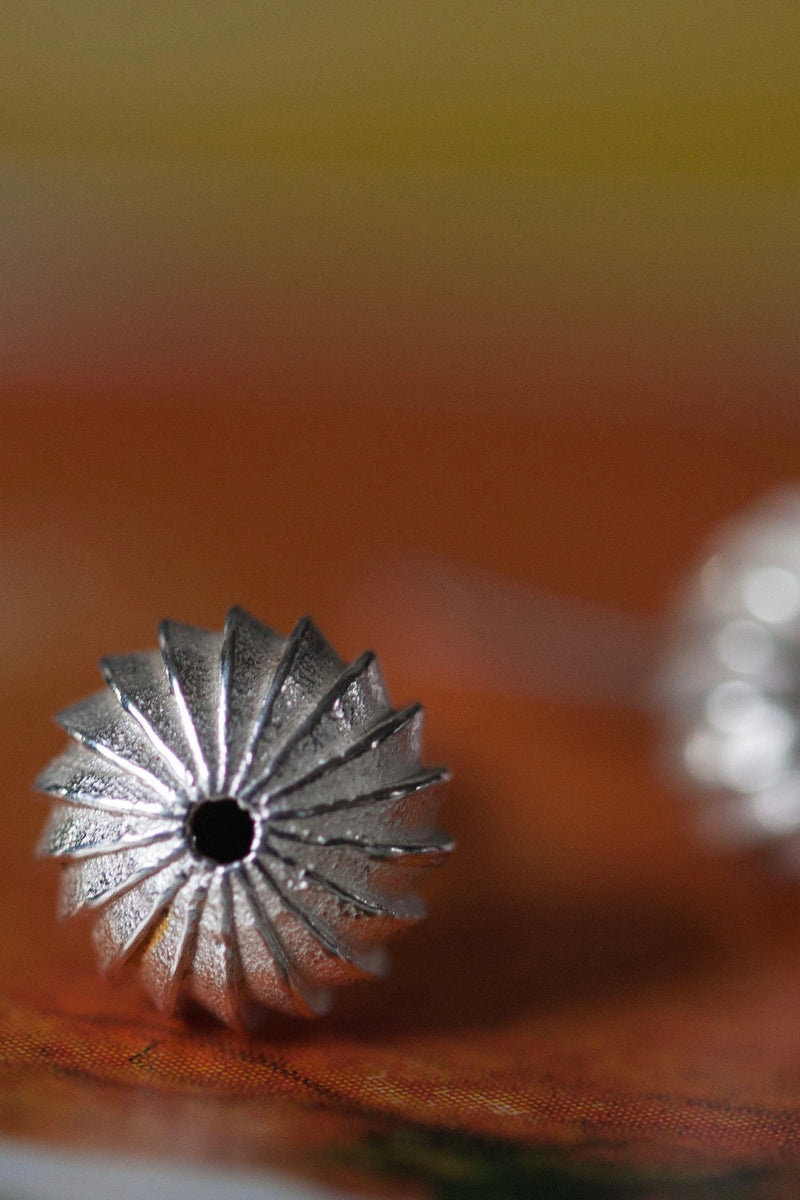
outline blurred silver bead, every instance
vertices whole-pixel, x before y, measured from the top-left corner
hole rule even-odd
[[[168,621],[159,626],[160,650],[110,657],[100,663],[108,688],[60,713],[58,721],[77,743],[54,760],[36,782],[39,789],[58,798],[40,842],[39,853],[65,859],[60,888],[60,915],[99,908],[94,939],[103,969],[135,960],[157,1005],[168,1010],[189,997],[231,1025],[247,1021],[263,1006],[305,1016],[326,1011],[332,986],[387,970],[382,942],[398,928],[425,915],[413,888],[425,867],[441,861],[452,845],[433,823],[446,770],[421,766],[422,708],[392,711],[376,659],[369,652],[347,667],[307,618],[285,639],[240,609],[233,608],[221,634]]]
[[[742,845],[775,842],[789,865],[800,866],[800,560],[800,490],[786,490],[772,495],[754,509],[725,525],[713,539],[703,563],[690,581],[677,611],[663,679],[662,696],[667,715],[672,766],[700,803],[699,817],[708,834],[718,841]]]

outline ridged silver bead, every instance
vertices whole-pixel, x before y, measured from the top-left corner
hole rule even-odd
[[[749,512],[731,521],[714,536],[705,558],[689,582],[677,613],[662,690],[667,715],[673,764],[694,799],[702,825],[713,839],[731,844],[774,843],[789,866],[800,867],[800,490],[788,489],[772,495]]]
[[[328,1009],[332,986],[386,971],[385,939],[425,913],[414,889],[423,871],[447,855],[452,844],[434,825],[445,768],[421,766],[422,708],[392,710],[375,656],[369,652],[347,667],[309,619],[303,619],[285,639],[239,608],[233,608],[221,634],[167,620],[159,628],[160,650],[109,657],[100,663],[108,688],[60,713],[57,721],[75,741],[37,779],[38,789],[57,798],[40,842],[39,853],[61,858],[60,915],[99,909],[94,937],[101,966],[106,970],[133,960],[158,1007],[168,1010],[190,998],[232,1026],[250,1021],[264,1006],[294,1014],[315,1015]]]

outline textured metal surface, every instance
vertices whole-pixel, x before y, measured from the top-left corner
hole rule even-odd
[[[662,691],[669,727],[673,766],[700,804],[697,809],[703,827],[714,840],[735,844],[774,843],[787,867],[800,868],[800,572],[800,490],[786,490],[770,496],[751,511],[724,527],[715,537],[706,558],[688,586],[677,615]]]
[[[332,987],[363,976],[384,974],[388,962],[381,944],[398,928],[425,915],[414,889],[425,868],[442,860],[452,846],[434,824],[445,769],[421,765],[422,709],[392,711],[377,662],[371,653],[346,667],[308,618],[285,639],[235,607],[220,634],[172,622],[161,623],[158,650],[110,657],[100,664],[109,689],[62,711],[57,720],[76,742],[52,762],[36,782],[40,790],[57,798],[38,849],[63,861],[60,914],[98,909],[94,940],[104,970],[133,960],[158,1006],[168,1010],[190,997],[230,1025],[249,1021],[264,1006],[307,1016],[326,1011]]]

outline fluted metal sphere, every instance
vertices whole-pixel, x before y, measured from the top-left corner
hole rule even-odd
[[[729,523],[715,535],[703,563],[689,582],[677,614],[661,690],[667,713],[673,764],[698,803],[698,815],[705,829],[716,840],[734,844],[774,843],[787,865],[800,868],[800,489],[788,489],[772,495],[754,509]]]
[[[387,970],[382,942],[398,928],[425,915],[414,889],[424,869],[442,860],[452,844],[433,824],[446,769],[421,766],[422,708],[391,709],[376,658],[369,652],[347,667],[307,617],[285,639],[239,608],[233,608],[221,634],[167,620],[159,628],[160,650],[104,658],[100,666],[109,688],[59,713],[58,722],[76,742],[51,763],[36,782],[40,790],[58,798],[40,841],[39,853],[63,859],[59,914],[99,909],[94,938],[103,969],[135,961],[158,1007],[169,1010],[189,997],[232,1026],[247,1020],[263,1006],[305,1016],[326,1011],[332,986]]]

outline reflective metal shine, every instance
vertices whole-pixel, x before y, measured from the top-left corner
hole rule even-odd
[[[788,489],[772,495],[752,511],[726,525],[715,538],[702,565],[689,584],[678,609],[660,694],[667,714],[673,765],[693,795],[705,801],[698,807],[701,821],[711,838],[731,844],[774,843],[788,867],[800,867],[800,489]]]
[[[453,846],[434,824],[445,768],[421,766],[422,708],[391,709],[376,658],[369,652],[347,667],[307,617],[285,639],[239,608],[233,608],[221,634],[167,620],[159,628],[160,650],[110,657],[100,663],[108,688],[60,713],[57,720],[76,743],[54,760],[37,780],[38,789],[57,798],[39,845],[39,854],[62,859],[60,915],[99,909],[94,941],[104,970],[134,962],[158,1007],[168,1011],[190,998],[230,1025],[250,1024],[267,1008],[308,1016],[327,1011],[333,986],[386,972],[385,938],[426,913],[414,890],[425,869],[442,861]]]

